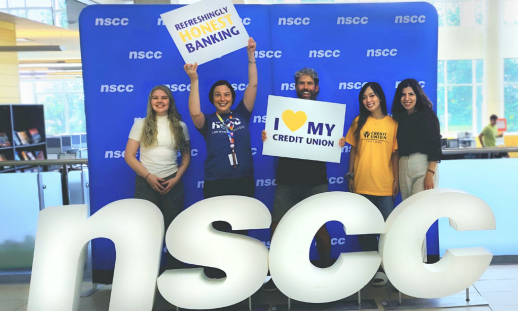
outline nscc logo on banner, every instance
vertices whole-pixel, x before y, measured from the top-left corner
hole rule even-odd
[[[279,156],[286,157],[340,163],[341,149],[338,145],[338,140],[342,137],[346,107],[345,104],[339,104],[282,97],[270,95],[268,100],[266,130],[268,137],[263,146],[263,155]]]
[[[203,1],[162,14],[161,15],[162,19],[186,63],[195,63],[202,64],[247,46],[249,37],[235,8],[230,0],[209,0]]]

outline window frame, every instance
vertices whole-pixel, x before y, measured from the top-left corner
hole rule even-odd
[[[65,132],[63,133],[55,133],[50,135],[72,134],[76,134],[70,131],[70,119],[69,121],[70,103],[69,94],[83,94],[84,98],[84,90],[78,91],[67,91],[65,84],[67,82],[75,82],[79,81],[84,82],[81,78],[74,79],[24,79],[19,82],[30,82],[32,90],[32,102],[25,102],[21,104],[31,104],[33,103],[46,105],[44,103],[40,103],[37,101],[38,95],[54,95],[58,97],[61,97],[64,102],[64,108]],[[53,91],[37,92],[36,87],[36,82],[61,82],[62,91]]]

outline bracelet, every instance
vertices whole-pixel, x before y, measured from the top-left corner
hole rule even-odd
[[[150,174],[149,172],[148,174],[145,178],[146,181],[147,179],[147,178]]]
[[[427,171],[433,173],[431,174],[435,175],[435,171],[431,170],[432,169],[427,169]]]
[[[250,63],[256,63],[256,61],[251,62],[253,61],[251,61],[247,61]]]

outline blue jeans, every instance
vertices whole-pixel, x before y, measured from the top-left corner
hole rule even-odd
[[[390,214],[394,208],[394,201],[392,196],[375,196],[373,195],[359,194],[366,198],[371,202],[378,208],[382,215],[385,221],[386,221]],[[362,251],[378,251],[378,242],[379,234],[370,234],[368,235],[359,235],[358,238]]]

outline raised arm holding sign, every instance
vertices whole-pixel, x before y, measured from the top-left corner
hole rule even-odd
[[[195,63],[202,64],[235,51],[243,47],[247,46],[248,35],[231,0],[205,0],[161,14],[162,19],[183,58],[186,63]]]
[[[204,171],[205,177],[203,191],[204,197],[208,198],[225,195],[238,195],[254,197],[255,191],[254,173],[249,128],[249,123],[256,99],[258,80],[256,63],[254,54],[256,48],[256,44],[253,38],[249,38],[247,47],[248,57],[248,70],[249,82],[242,99],[235,109],[231,108],[234,103],[236,95],[235,91],[228,81],[224,80],[216,81],[212,86],[208,95],[210,102],[215,106],[216,112],[209,114],[203,113],[200,108],[199,83],[197,69],[198,63],[184,65],[184,69],[191,80],[191,86],[189,100],[189,109],[191,117],[196,128],[205,140],[207,148],[207,158]],[[221,278],[226,276],[222,271],[211,268],[206,268],[205,273],[212,278]],[[220,231],[230,231],[228,224],[224,222],[214,222],[213,227]],[[238,233],[246,234],[246,231]]]

